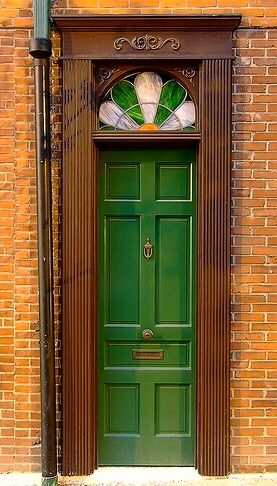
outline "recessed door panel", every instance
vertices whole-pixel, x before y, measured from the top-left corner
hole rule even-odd
[[[190,200],[191,194],[191,176],[190,165],[180,164],[157,164],[156,169],[156,199],[159,200]]]
[[[156,233],[157,244],[159,249],[156,256],[156,277],[155,281],[156,287],[156,324],[161,325],[170,325],[179,326],[188,324],[189,312],[189,298],[188,290],[190,279],[190,218],[161,217],[157,219],[157,235]]]
[[[195,153],[194,149],[160,150],[130,150],[119,149],[112,151],[102,150],[100,160],[99,265],[99,428],[99,465],[173,466],[194,464],[195,412],[195,272]]]
[[[105,168],[105,194],[107,200],[135,200],[140,198],[140,164],[117,163],[119,164],[107,164]]]
[[[139,384],[106,384],[105,409],[105,435],[133,435],[139,433]]]
[[[164,437],[173,436],[189,436],[190,434],[191,415],[190,398],[190,385],[181,384],[164,384],[162,385],[156,385],[155,390],[155,435],[166,436]]]
[[[144,344],[136,341],[130,342],[113,342],[106,342],[105,359],[105,368],[124,367],[140,367],[140,370],[145,367],[169,367],[185,369],[191,369],[191,342],[178,342],[166,341]]]
[[[139,320],[139,267],[137,263],[139,256],[139,226],[140,224],[139,217],[112,217],[106,216],[106,265],[107,277],[106,281],[107,285],[105,294],[107,322],[105,324],[112,325],[117,324],[137,324]],[[129,251],[124,251],[126,247]]]

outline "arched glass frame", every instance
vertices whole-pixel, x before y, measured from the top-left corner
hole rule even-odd
[[[99,113],[99,126],[100,130],[112,131],[125,130],[137,131],[162,130],[195,131],[195,105],[185,87],[168,75],[150,71],[141,72],[129,75],[115,83],[105,96],[100,106]]]

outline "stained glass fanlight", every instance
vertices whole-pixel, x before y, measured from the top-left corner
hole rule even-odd
[[[195,130],[195,106],[184,86],[174,79],[163,78],[160,74],[153,72],[141,72],[129,76],[115,83],[104,98],[99,110],[100,130],[180,130],[191,131]]]

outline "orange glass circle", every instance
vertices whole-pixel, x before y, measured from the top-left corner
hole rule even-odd
[[[145,124],[139,127],[139,130],[146,130],[150,131],[159,130],[159,127],[157,125],[149,123],[150,124]]]

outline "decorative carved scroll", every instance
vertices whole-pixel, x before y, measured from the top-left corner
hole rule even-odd
[[[99,70],[100,84],[102,84],[109,79],[112,75],[113,74],[119,70],[116,68],[100,68]]]
[[[186,78],[187,78],[192,85],[195,86],[194,79],[196,72],[195,68],[191,67],[187,67],[187,68],[180,69],[176,68],[176,71],[180,72]]]
[[[181,45],[178,39],[172,37],[164,39],[160,37],[152,35],[147,34],[143,36],[137,36],[130,40],[130,39],[123,37],[116,39],[114,43],[114,49],[118,51],[123,49],[123,43],[126,43],[135,50],[156,50],[161,49],[165,45],[170,42],[172,50],[178,50]]]

